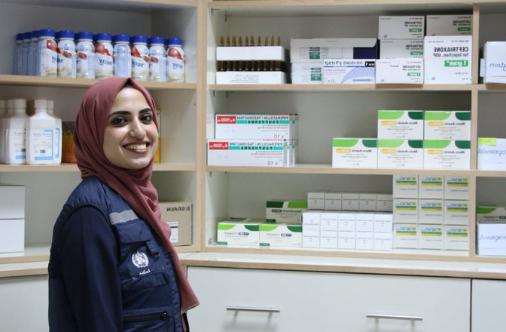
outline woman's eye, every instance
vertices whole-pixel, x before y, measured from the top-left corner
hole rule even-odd
[[[147,123],[151,122],[153,119],[152,115],[150,114],[146,114],[142,116],[141,119],[142,122]]]
[[[119,117],[115,118],[110,122],[114,125],[121,125],[126,123],[126,119],[122,117]]]

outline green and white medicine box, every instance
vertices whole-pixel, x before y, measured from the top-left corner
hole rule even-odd
[[[357,138],[333,138],[332,143],[332,167],[337,168],[368,168],[377,169],[377,139]]]
[[[423,61],[424,42],[423,39],[390,39],[386,40],[380,40],[380,59],[398,59],[415,58],[419,58]]]
[[[425,32],[425,16],[380,16],[379,19],[378,39],[423,39]]]
[[[323,60],[320,62],[296,62],[291,64],[291,78],[292,84],[323,84]]]
[[[444,200],[444,225],[456,225],[469,226],[469,221],[470,217],[469,212],[469,201],[459,200]]]
[[[464,170],[470,169],[470,141],[435,140],[424,140],[424,169],[441,169]]]
[[[444,176],[444,199],[461,200],[469,200],[469,178],[462,176]]]
[[[427,140],[471,140],[471,111],[424,111],[424,138]]]
[[[423,72],[424,73],[423,59],[405,58],[400,58],[396,59],[388,59],[376,60],[376,84],[423,84],[424,80]]]
[[[394,198],[393,205],[393,223],[412,224],[418,224],[418,203],[419,203],[418,199],[406,199]]]
[[[272,167],[285,167],[290,165],[290,154],[289,152],[290,146],[288,141],[274,141],[252,140],[234,140],[220,139],[222,140],[209,139],[207,147],[207,161],[209,166],[249,166]]]
[[[266,217],[267,221],[274,221],[278,223],[292,223],[296,222],[301,223],[303,211],[304,212],[308,210],[308,205],[307,201],[289,201],[275,200],[271,200],[266,202]]]
[[[506,223],[506,207],[502,206],[477,206],[476,211],[477,214],[476,219],[477,222],[492,223]]]
[[[297,139],[297,118],[292,114],[216,114],[215,119],[215,139],[271,140],[288,140]]]
[[[422,224],[418,226],[418,237],[419,249],[429,249],[442,250],[444,247],[444,230],[443,225],[422,225]]]
[[[378,110],[378,139],[392,139],[415,140],[421,140],[424,138],[423,111],[419,110]]]
[[[444,176],[419,175],[419,198],[424,199],[444,199]]]
[[[427,19],[426,23],[427,27],[426,36],[445,36],[468,35],[472,35],[472,22],[473,18],[472,15],[427,15],[426,19]]]
[[[267,223],[269,222],[261,224],[259,227],[260,231],[260,247],[281,248],[302,248],[302,232],[303,226],[299,223],[300,224],[274,223]]]
[[[478,145],[477,164],[478,170],[483,170],[506,171],[506,139],[496,138],[478,138]]]
[[[468,226],[457,226],[451,225],[453,226],[444,226],[444,249],[448,250],[469,251],[469,230]]]
[[[378,169],[423,169],[423,140],[413,140],[391,139],[378,139]]]
[[[472,60],[472,36],[426,36],[424,40],[424,55],[425,77],[425,84],[472,84],[472,70],[471,66]]]
[[[393,248],[398,249],[418,249],[418,225],[414,224],[394,224],[393,229]]]
[[[432,224],[443,225],[444,221],[444,208],[443,210],[444,205],[442,199],[420,199],[418,205],[419,205],[418,209],[418,220],[420,224]]]
[[[239,221],[232,220],[219,222],[217,225],[217,243],[223,245],[243,247],[258,247],[260,243],[260,234],[259,230],[260,222],[250,221],[247,220]]]
[[[326,59],[351,59],[358,58],[363,59],[370,58],[374,59],[377,58],[377,39],[373,38],[315,38],[311,39],[290,39],[290,60],[292,63],[303,62],[312,62],[321,63]]]
[[[418,176],[410,175],[393,175],[393,198],[407,198],[418,199],[418,192],[419,188],[418,181]]]

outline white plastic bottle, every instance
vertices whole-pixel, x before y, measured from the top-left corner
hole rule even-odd
[[[6,108],[0,119],[0,163],[5,163],[6,161],[6,122],[9,117],[13,114],[14,110],[14,99],[10,99],[6,101]]]
[[[61,164],[62,154],[62,119],[54,115],[54,100],[47,100],[47,114],[55,119],[54,142],[53,140],[54,146],[54,164]]]
[[[37,59],[38,69],[39,76],[48,77],[57,77],[57,45],[55,39],[55,31],[51,29],[41,29],[39,32],[39,38]]]
[[[47,100],[35,100],[35,114],[27,119],[26,124],[26,143],[27,149],[26,153],[27,163],[35,165],[46,164],[53,164],[54,160],[53,143],[54,137],[55,119],[47,114]]]
[[[13,99],[14,109],[13,114],[6,118],[5,119],[5,124],[6,132],[5,136],[6,140],[5,145],[6,150],[5,153],[5,163],[10,164],[26,164],[26,121],[28,117],[26,114],[26,99]]]
[[[58,48],[60,52],[58,54],[58,77],[71,78],[76,78],[76,69],[77,65],[76,46],[74,40],[74,31],[64,30],[59,32]]]
[[[129,43],[130,39],[128,35],[124,34],[119,34],[115,36],[114,51],[114,75],[120,77],[131,77],[131,51]]]
[[[164,38],[160,37],[152,37],[150,40],[150,46],[149,50],[150,58],[149,64],[150,76],[150,81],[163,82],[167,82],[167,74],[166,65],[167,61],[166,52],[164,45]]]
[[[29,74],[28,69],[29,50],[31,41],[31,32],[25,32],[24,35],[24,40],[22,48],[22,75],[27,75]]]
[[[77,78],[95,79],[94,64],[95,49],[93,43],[93,34],[90,32],[78,32],[77,55]]]
[[[114,68],[113,47],[111,41],[111,34],[107,33],[97,33],[97,41],[95,45],[95,79],[104,79],[113,76],[114,72]]]
[[[145,36],[139,35],[132,38],[133,44],[131,51],[132,59],[132,78],[133,78],[139,81],[149,81],[149,50],[147,46],[147,37]]]
[[[184,52],[182,48],[183,41],[179,38],[169,38],[168,42],[167,57],[167,64],[168,82],[185,82],[185,73]]]
[[[33,76],[38,76],[37,73],[37,54],[39,38],[39,31],[37,30],[31,32],[31,42],[29,46],[28,47],[28,75]]]
[[[22,51],[24,40],[24,34],[19,32],[16,36],[16,42],[14,58],[14,74],[17,75],[21,75],[22,73]]]

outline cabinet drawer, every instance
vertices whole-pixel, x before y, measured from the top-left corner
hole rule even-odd
[[[466,279],[458,279],[373,275],[309,272],[274,271],[221,268],[188,267],[188,277],[202,305],[188,312],[192,330],[197,332],[242,331],[332,331],[355,332],[464,332],[470,329],[470,281]]]
[[[478,280],[473,280],[472,295],[472,332],[485,332],[504,331],[506,324],[506,317],[503,310],[506,308],[506,281]]]

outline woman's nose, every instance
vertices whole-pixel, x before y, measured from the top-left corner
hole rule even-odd
[[[136,120],[131,123],[130,133],[129,131],[130,136],[136,138],[140,139],[144,138],[146,134],[146,130],[144,129],[143,125],[140,121]]]

